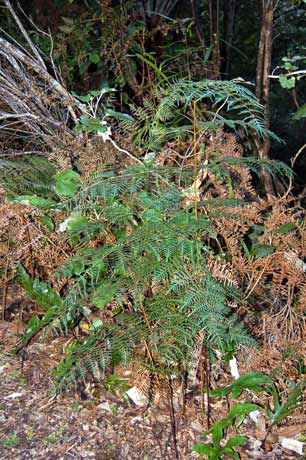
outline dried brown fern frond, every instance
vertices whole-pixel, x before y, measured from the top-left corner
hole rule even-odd
[[[239,165],[228,165],[230,178],[220,177],[208,170],[206,177],[201,186],[199,195],[202,201],[217,198],[241,198],[250,202],[246,207],[218,206],[217,209],[207,204],[201,208],[209,217],[216,230],[219,249],[228,256],[231,267],[230,272],[243,290],[245,299],[251,310],[253,302],[257,311],[269,312],[273,319],[276,330],[271,331],[272,322],[264,327],[266,338],[274,336],[281,337],[282,341],[291,341],[297,338],[301,339],[305,333],[305,324],[303,314],[305,307],[305,250],[306,232],[302,209],[294,205],[291,197],[278,198],[269,196],[262,198],[255,196],[250,173],[247,168]],[[243,152],[232,135],[219,131],[213,136],[205,153],[206,158],[213,155],[241,157]]]
[[[214,277],[221,282],[226,285],[238,287],[238,283],[235,272],[231,264],[223,260],[219,260],[214,256],[208,256],[208,260],[207,263],[209,270],[213,277]]]
[[[31,275],[48,279],[56,286],[62,282],[54,277],[54,268],[58,266],[67,256],[72,250],[71,246],[67,240],[61,233],[51,232],[44,226],[40,220],[42,212],[19,203],[11,203],[3,200],[0,207],[0,277],[4,284],[9,285],[14,281],[16,267],[18,263],[22,263],[28,270]]]

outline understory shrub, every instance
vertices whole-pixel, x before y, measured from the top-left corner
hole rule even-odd
[[[77,183],[77,174],[70,171],[60,174],[66,185],[55,188],[63,199],[49,206],[67,212],[67,218],[58,226],[77,247],[76,254],[59,269],[58,276],[63,278],[68,287],[67,293],[61,296],[46,283],[30,277],[23,267],[19,268],[23,285],[31,295],[44,309],[43,318],[33,317],[29,324],[24,337],[25,344],[40,330],[44,328],[53,333],[64,333],[70,328],[75,328],[84,316],[88,322],[88,334],[81,339],[70,342],[66,350],[66,356],[54,373],[59,388],[77,384],[79,378],[86,380],[88,370],[98,379],[109,369],[135,360],[151,374],[178,375],[191,369],[199,336],[209,348],[215,347],[221,350],[230,344],[239,346],[254,342],[233,313],[233,307],[241,297],[235,281],[225,277],[222,268],[225,262],[220,261],[219,275],[215,266],[212,272],[207,257],[214,252],[213,247],[218,235],[209,215],[202,214],[194,215],[193,206],[186,205],[186,193],[178,188],[175,183],[177,172],[172,168],[163,168],[151,165],[132,166],[118,174],[106,170],[98,173],[86,184]],[[186,181],[191,182],[186,171]]]

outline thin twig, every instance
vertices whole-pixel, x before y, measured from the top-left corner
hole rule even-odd
[[[287,77],[296,76],[300,76],[300,78],[306,77],[306,71],[304,70],[298,70],[300,71],[295,71],[287,73],[286,76]],[[268,78],[273,79],[279,79],[279,75],[272,75],[274,74],[268,76],[270,77]]]
[[[4,275],[4,284],[3,288],[2,305],[2,319],[4,322],[5,318],[6,303],[7,295],[8,281],[7,277],[9,262],[9,247],[10,239],[7,244],[8,249],[7,247],[6,263]]]
[[[115,141],[111,138],[108,139],[116,149],[117,150],[120,152],[125,153],[128,157],[132,159],[139,164],[143,165],[143,162],[139,159],[129,152],[127,150],[123,149],[117,145]]]
[[[207,425],[208,429],[210,428],[211,424],[211,411],[210,390],[210,369],[209,352],[206,344],[205,343],[204,350],[204,360],[205,370],[206,380],[207,400]]]
[[[13,17],[19,29],[26,40],[30,48],[37,60],[45,71],[47,71],[45,64],[37,49],[33,43],[18,17],[13,8],[9,0],[4,0],[6,6]]]
[[[306,147],[306,142],[298,151],[295,155],[291,161],[291,167],[293,170],[295,163],[299,156],[303,151]],[[282,199],[286,198],[289,195],[293,188],[293,183],[292,176],[290,176],[289,179],[289,183],[288,188],[286,192],[282,197]]]
[[[175,456],[176,460],[180,459],[179,458],[178,448],[177,443],[177,435],[176,424],[174,407],[173,402],[173,388],[172,383],[171,376],[168,376],[167,379],[168,384],[167,387],[167,396],[170,415],[171,425],[172,436],[173,440],[173,444],[175,452]]]

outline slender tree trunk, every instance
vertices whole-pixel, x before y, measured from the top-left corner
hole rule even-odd
[[[200,42],[203,49],[205,55],[205,53],[206,46],[205,41],[204,32],[200,22],[200,13],[199,4],[198,0],[190,0],[191,4],[193,20],[195,28],[199,41]]]
[[[272,37],[274,12],[277,6],[278,0],[262,0],[262,21],[259,44],[258,53],[256,77],[256,95],[264,107],[265,126],[268,130],[270,126],[270,105],[269,101],[270,89],[270,84],[269,75],[271,70],[272,48]],[[270,150],[270,140],[269,136],[266,136],[262,144],[257,142],[258,146],[259,156],[264,159],[268,159]],[[264,168],[263,173],[263,179],[266,192],[269,194],[275,195],[275,191],[272,178],[268,171]]]
[[[203,27],[202,27],[200,19],[200,11],[199,0],[190,0],[192,12],[193,21],[195,29],[197,36],[202,48],[201,53],[203,57],[203,75],[206,79],[207,77],[207,68],[205,60],[206,50],[206,45]]]
[[[231,65],[231,52],[234,35],[234,30],[236,7],[236,0],[226,0],[224,3],[224,53],[223,51],[224,57],[224,61],[222,67],[225,78],[229,77]]]
[[[260,35],[258,50],[257,58],[256,79],[256,85],[255,92],[256,96],[260,101],[262,98],[262,83],[263,71],[263,67],[265,48],[266,25],[265,17],[265,13],[264,0],[263,0],[262,17],[262,21]]]
[[[220,6],[220,0],[209,0],[208,7],[209,5],[210,27],[210,40],[213,45],[212,56],[213,59],[212,76],[213,79],[220,79],[221,58],[220,51],[220,43],[219,28]]]

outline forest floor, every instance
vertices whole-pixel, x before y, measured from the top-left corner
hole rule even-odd
[[[52,380],[51,371],[58,362],[67,338],[57,338],[39,343],[35,342],[28,347],[26,359],[22,362],[20,357],[11,353],[16,341],[14,326],[2,322],[0,328],[0,460],[79,460],[83,459],[100,460],[175,460],[175,454],[171,432],[171,424],[166,402],[161,399],[158,405],[153,405],[147,410],[137,407],[133,403],[102,387],[96,387],[94,391],[87,390],[82,392],[65,394],[53,399],[51,398]],[[306,433],[306,408],[302,406],[301,410],[291,416],[285,425],[277,429],[263,446],[258,426],[250,421],[244,424],[242,431],[250,437],[249,443],[240,448],[241,459],[266,459],[277,460],[302,459],[306,457],[281,446],[282,437],[294,438],[297,434]],[[199,417],[199,398],[194,391],[188,402],[185,417],[181,416],[178,407],[176,413],[177,447],[180,459],[186,460],[198,459],[198,455],[192,452],[192,444],[204,441],[203,432],[204,428]],[[226,409],[223,403],[216,401],[212,407],[214,419],[225,415]],[[231,375],[221,377],[222,383],[232,380]],[[263,365],[268,361],[262,356]]]

